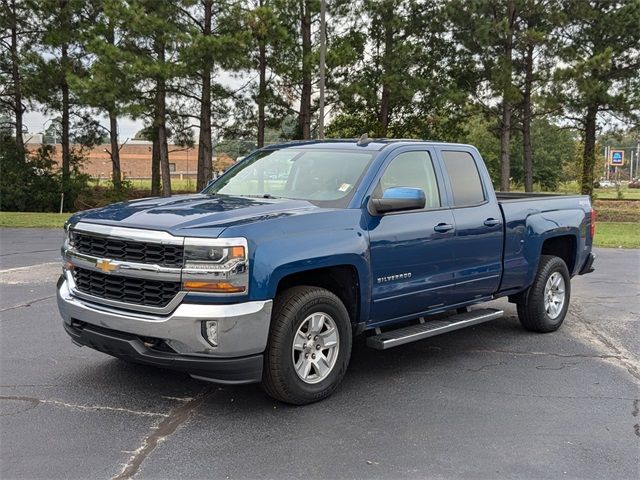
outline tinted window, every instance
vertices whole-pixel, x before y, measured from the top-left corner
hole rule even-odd
[[[449,177],[452,188],[455,206],[464,206],[482,203],[485,199],[483,188],[478,169],[472,155],[467,152],[455,151],[442,151],[445,167]]]
[[[440,200],[437,182],[431,158],[428,152],[424,151],[413,151],[399,154],[390,163],[380,180],[380,188],[382,192],[387,189],[393,187],[412,187],[421,189],[425,193],[426,199],[426,203],[425,208],[436,208],[440,206]]]

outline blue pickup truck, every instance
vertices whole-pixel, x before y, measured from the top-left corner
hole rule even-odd
[[[199,194],[138,200],[74,214],[67,223],[63,255],[63,274],[58,283],[58,303],[67,333],[77,345],[90,347],[121,359],[184,371],[201,380],[231,384],[261,382],[269,396],[296,405],[322,400],[336,390],[349,364],[353,337],[363,334],[369,347],[382,350],[501,317],[503,311],[478,305],[501,296],[516,304],[519,318],[526,330],[552,332],[561,326],[569,307],[571,277],[592,272],[595,219],[589,196],[496,193],[480,154],[473,146],[447,143],[366,139],[299,142],[261,148],[237,163]]]

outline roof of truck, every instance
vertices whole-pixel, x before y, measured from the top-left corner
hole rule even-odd
[[[300,140],[265,146],[262,148],[267,150],[272,149],[291,148],[312,149],[320,147],[334,149],[356,148],[372,151],[379,151],[392,144],[404,144],[408,145],[417,144],[422,144],[430,146],[452,145],[469,147],[470,145],[464,144],[427,140],[407,139],[371,138],[361,139],[336,139],[314,140]]]

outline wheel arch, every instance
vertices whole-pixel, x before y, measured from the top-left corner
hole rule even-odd
[[[353,264],[340,264],[297,271],[281,276],[277,282],[274,294],[276,296],[289,288],[296,286],[314,286],[326,289],[336,295],[346,307],[352,324],[359,324],[363,315],[362,307],[363,303],[363,287],[358,270]]]
[[[561,258],[565,263],[571,276],[576,269],[577,249],[577,239],[575,234],[565,234],[550,237],[544,240],[541,246],[540,255],[551,255]]]

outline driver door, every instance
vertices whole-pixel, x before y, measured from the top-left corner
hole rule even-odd
[[[455,232],[453,214],[447,206],[443,206],[444,192],[442,174],[434,163],[432,149],[403,148],[386,162],[372,194],[373,198],[379,198],[385,189],[393,187],[408,187],[419,188],[424,191],[426,198],[425,209],[394,212],[384,214],[371,214],[369,225],[372,279],[372,304],[371,319],[375,323],[403,317],[407,318],[451,304],[455,290],[455,266],[450,244]]]

